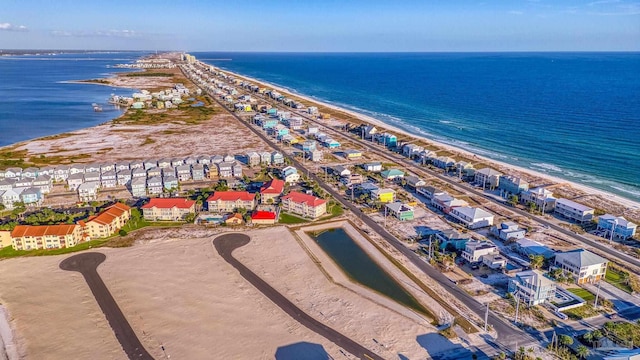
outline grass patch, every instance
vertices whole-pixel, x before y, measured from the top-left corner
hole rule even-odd
[[[281,211],[278,222],[282,224],[295,224],[306,223],[310,221],[294,215],[282,212]]]
[[[588,318],[599,315],[599,311],[595,309],[591,303],[586,303],[582,306],[563,311],[570,319],[575,320],[580,320]]]
[[[605,281],[622,290],[628,293],[632,293],[632,289],[629,285],[625,283],[624,277],[626,274],[616,269],[612,269],[611,267],[607,267]]]
[[[0,250],[0,258],[7,258],[29,256],[41,256],[58,255],[76,252],[86,250],[91,248],[95,248],[103,246],[108,240],[104,239],[98,240],[92,240],[87,242],[83,242],[73,247],[58,249],[48,249],[26,250],[15,250],[10,246],[4,248]]]
[[[628,344],[631,343],[635,345],[640,343],[640,323],[618,322],[607,322],[604,326],[605,334],[611,334],[620,339],[624,341]]]
[[[573,294],[578,296],[586,301],[591,301],[595,300],[595,295],[587,290],[582,288],[570,288],[566,290],[570,292]]]
[[[340,204],[332,201],[330,201],[327,205],[329,211],[328,212],[329,216],[324,219],[328,219],[340,216],[344,214],[344,210]]]

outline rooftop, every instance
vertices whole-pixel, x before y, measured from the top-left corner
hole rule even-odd
[[[579,211],[590,211],[595,210],[592,208],[587,206],[573,201],[568,199],[563,198],[556,200],[556,205],[560,205],[560,204],[577,209]]]
[[[195,205],[195,201],[184,198],[152,198],[149,203],[146,204],[141,207],[143,209],[158,208],[162,208],[167,209],[176,207],[182,209],[188,209]]]
[[[583,249],[577,249],[571,251],[560,253],[556,253],[556,262],[560,259],[566,259],[573,264],[577,266],[582,267],[596,265],[609,262],[607,260],[593,253]]]
[[[76,228],[76,225],[60,224],[62,225],[42,225],[38,226],[22,225],[17,225],[11,233],[11,237],[23,237],[27,236],[30,237],[53,236],[62,236],[72,234]]]
[[[239,201],[237,200],[246,201],[251,201],[255,199],[255,195],[245,191],[215,191],[213,195],[211,195],[206,201],[219,201],[217,200],[226,201]]]
[[[293,191],[282,198],[284,200],[290,200],[296,203],[305,203],[309,206],[315,207],[326,203],[326,200],[321,199],[314,196],[294,191]]]

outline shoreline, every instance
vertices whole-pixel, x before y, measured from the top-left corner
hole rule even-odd
[[[377,127],[392,131],[414,139],[426,142],[443,150],[455,153],[478,160],[485,163],[490,167],[497,166],[507,168],[542,179],[546,179],[555,184],[552,185],[566,184],[577,190],[581,191],[589,195],[596,195],[611,199],[611,201],[635,210],[640,210],[640,202],[632,199],[603,190],[595,188],[542,172],[516,165],[493,159],[456,146],[444,143],[424,136],[413,134],[408,131],[391,124],[388,124],[383,121],[355,111],[343,108],[320,99],[293,91],[283,86],[260,80],[215,66],[215,65],[204,63],[218,68],[223,71],[238,77],[246,79],[266,87],[271,87],[279,92],[289,94],[312,103],[316,103],[332,110],[344,113],[353,117],[361,121]]]
[[[4,305],[0,305],[0,359],[16,360],[19,359],[17,348],[14,337],[14,330],[10,323],[9,314],[7,309]]]

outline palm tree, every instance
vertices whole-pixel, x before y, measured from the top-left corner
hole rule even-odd
[[[582,337],[583,339],[591,344],[593,344],[594,337],[594,333],[592,332],[588,332],[582,335]]]
[[[544,256],[540,255],[536,255],[530,254],[529,257],[531,266],[533,269],[537,269],[541,267],[543,265],[544,261]]]
[[[573,344],[573,340],[570,336],[566,335],[562,334],[564,335],[559,335],[558,340],[560,344],[564,346],[568,346]]]
[[[590,353],[589,349],[585,346],[583,345],[581,345],[577,347],[576,351],[579,358],[583,359],[587,357]]]

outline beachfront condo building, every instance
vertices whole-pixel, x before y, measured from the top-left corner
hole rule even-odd
[[[150,221],[179,221],[184,219],[190,213],[195,213],[195,201],[182,198],[152,198],[149,202],[141,207],[144,219]]]
[[[321,199],[314,196],[294,191],[282,197],[282,210],[288,212],[289,212],[309,218],[315,219],[322,216],[326,213],[326,200]]]
[[[23,225],[17,225],[11,232],[12,244],[13,250],[24,250],[47,249],[73,247],[83,240],[83,234],[82,227],[78,225],[72,225],[65,224],[61,225],[41,225],[37,226]]]
[[[219,212],[223,213],[236,211],[239,209],[244,209],[250,211],[254,209],[256,205],[255,194],[244,191],[215,191],[207,200],[208,210],[212,212]]]
[[[91,217],[86,220],[78,223],[83,227],[84,232],[90,239],[106,238],[116,233],[124,226],[131,216],[131,208],[123,203],[116,203],[102,211],[98,214]]]

